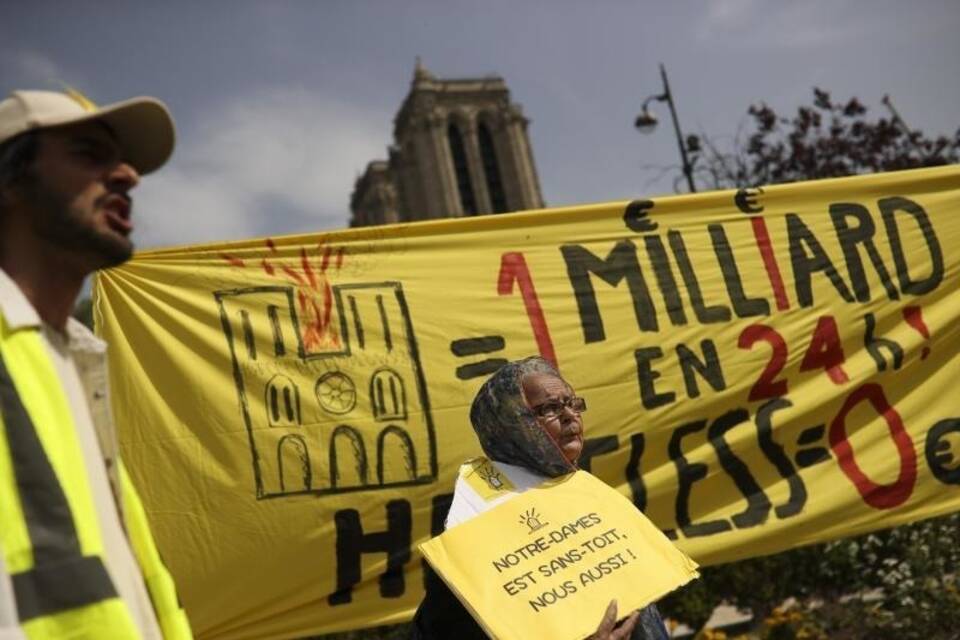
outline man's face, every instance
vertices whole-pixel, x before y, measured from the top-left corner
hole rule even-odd
[[[565,458],[574,464],[580,456],[583,448],[583,425],[580,413],[569,406],[570,401],[574,396],[573,391],[567,383],[559,377],[545,373],[526,376],[521,383],[528,407],[536,413],[546,413],[546,415],[538,415],[536,419],[560,449]]]
[[[135,169],[121,160],[120,149],[107,128],[96,121],[43,131],[40,136],[38,154],[19,192],[21,202],[28,213],[33,232],[56,248],[78,259],[80,267],[88,272],[122,263],[132,255],[133,245],[130,239],[132,203],[128,193],[140,180]]]

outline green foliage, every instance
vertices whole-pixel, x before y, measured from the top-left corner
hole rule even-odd
[[[863,630],[868,637],[880,640],[897,639],[955,638],[960,628],[960,597],[956,572],[960,558],[960,514],[953,514],[861,537],[850,541],[834,543],[835,547],[848,555],[857,573],[851,578],[858,588],[857,596],[844,603],[855,615],[847,611],[838,613],[825,606],[821,617],[825,624],[831,623],[833,617],[845,616],[848,622]],[[827,626],[828,631],[840,626],[834,623]]]
[[[795,549],[788,552],[702,569],[703,579],[661,601],[663,614],[683,620],[695,628],[702,626],[715,606],[725,603],[754,612],[756,638],[867,638],[881,640],[954,639],[960,626],[960,594],[956,569],[960,564],[960,514],[953,514],[850,539]],[[781,606],[790,598],[793,603],[788,617]]]

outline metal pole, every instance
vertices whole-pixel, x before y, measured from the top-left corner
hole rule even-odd
[[[686,149],[677,116],[673,99],[669,87],[667,76],[664,65],[661,63],[660,68],[664,89],[664,96],[669,106],[673,122],[682,161],[682,166],[683,172],[686,177],[690,192],[697,192],[694,182],[692,168],[687,156]]]

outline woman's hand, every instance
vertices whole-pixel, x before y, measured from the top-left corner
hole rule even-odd
[[[635,611],[617,627],[617,601],[612,599],[595,633],[588,638],[588,640],[627,640],[630,636],[638,620],[639,611]]]

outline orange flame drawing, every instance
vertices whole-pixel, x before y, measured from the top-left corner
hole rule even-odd
[[[340,336],[331,321],[333,302],[332,290],[328,276],[331,268],[337,273],[341,270],[345,257],[344,247],[335,248],[320,241],[316,246],[316,255],[310,256],[305,246],[300,249],[300,264],[296,267],[278,261],[276,245],[270,237],[264,241],[269,253],[259,256],[259,266],[266,275],[287,280],[296,286],[302,341],[307,352],[328,348],[340,348]],[[219,256],[233,267],[246,268],[246,262],[242,259],[222,252]]]

